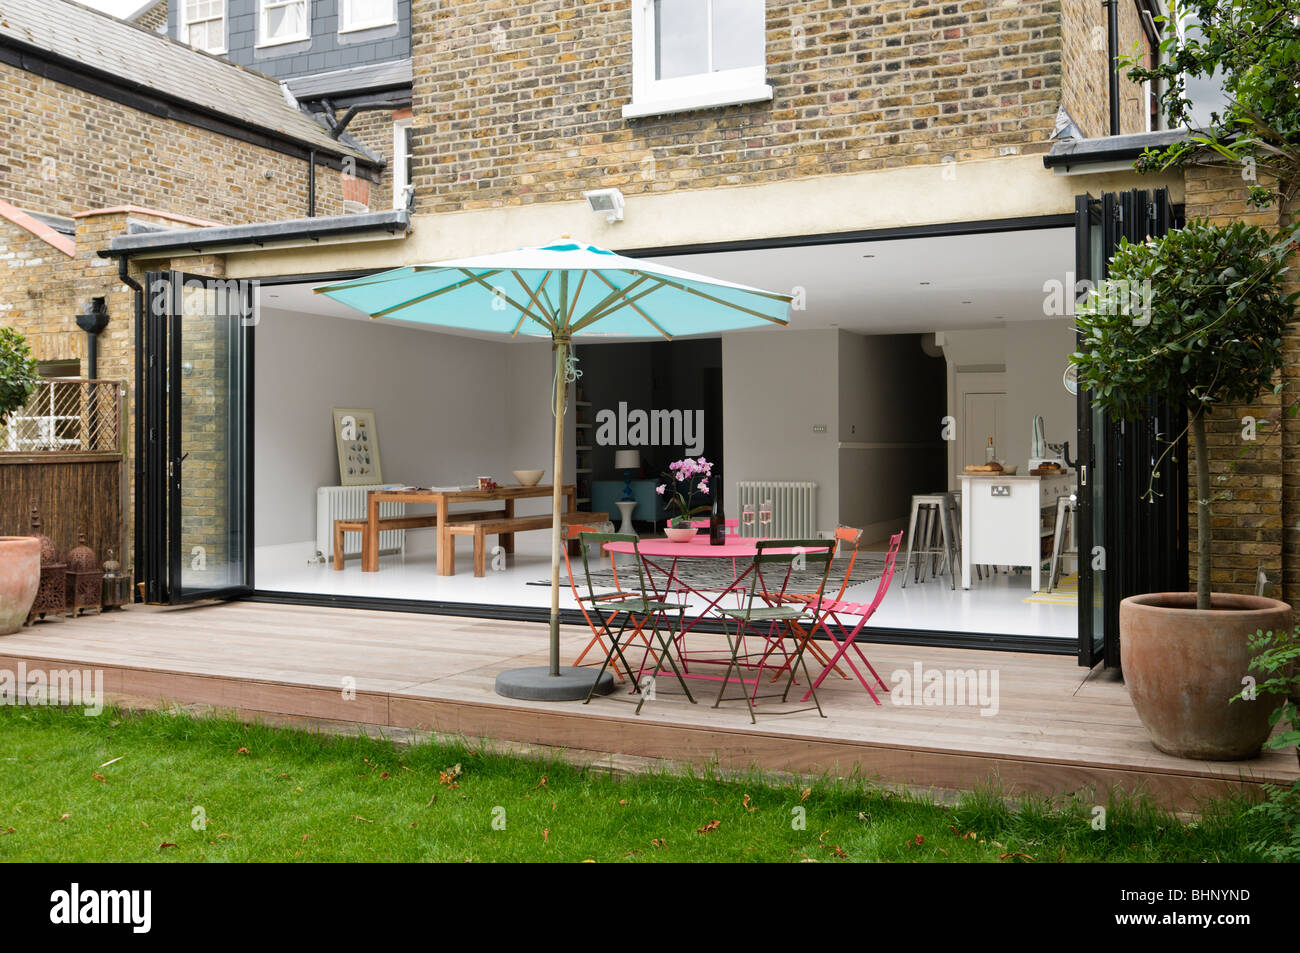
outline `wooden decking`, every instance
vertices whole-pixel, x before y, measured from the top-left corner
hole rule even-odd
[[[897,670],[984,670],[998,677],[998,713],[986,716],[974,705],[875,706],[855,682],[829,678],[819,693],[828,718],[811,713],[764,717],[752,726],[741,700],[713,710],[714,683],[699,683],[701,704],[690,705],[672,680],[660,678],[658,694],[638,718],[623,692],[585,705],[519,702],[493,694],[494,675],[503,668],[545,663],[544,625],[344,609],[236,603],[174,610],[144,609],[44,623],[0,639],[0,668],[102,668],[107,692],[210,705],[252,715],[259,713],[438,731],[473,737],[623,754],[722,767],[865,776],[885,783],[950,790],[997,783],[1007,793],[1031,791],[1060,795],[1075,792],[1104,801],[1109,788],[1141,790],[1178,809],[1194,809],[1199,799],[1235,788],[1295,777],[1295,758],[1276,752],[1241,763],[1194,762],[1165,756],[1151,747],[1121,684],[1107,676],[1089,675],[1066,657],[963,650],[869,645],[868,654],[887,682]],[[563,634],[563,658],[570,660],[586,641],[586,630],[570,629]]]

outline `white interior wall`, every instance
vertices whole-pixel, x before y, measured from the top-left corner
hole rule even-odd
[[[948,413],[957,417],[959,396],[964,392],[963,379],[979,381],[982,389],[997,383],[1006,394],[1006,433],[998,450],[999,459],[1023,467],[1027,465],[1032,432],[1032,419],[1035,414],[1043,415],[1047,440],[1057,443],[1067,440],[1076,443],[1075,398],[1066,391],[1061,379],[1075,344],[1073,326],[1069,319],[1040,319],[1017,321],[996,328],[943,332],[943,347],[949,370]],[[954,441],[950,447],[949,469],[954,476],[966,463],[982,462],[982,448],[962,448]]]
[[[786,329],[778,331],[742,332],[722,335],[724,431],[723,459],[727,514],[739,516],[735,483],[754,480],[811,481],[817,483],[818,530],[833,530],[838,524],[839,477],[837,439],[839,430],[837,384],[839,332],[835,329],[798,331]]]
[[[333,407],[371,408],[376,415],[384,482],[427,486],[472,483],[480,474],[511,483],[511,469],[546,467],[549,480],[552,460],[550,394],[553,367],[549,342],[488,341],[410,328],[264,309],[256,333],[255,390],[255,505],[256,546],[315,541],[315,487],[340,483],[331,411]],[[545,500],[518,506],[520,514],[547,507]],[[566,465],[572,465],[571,417]]]

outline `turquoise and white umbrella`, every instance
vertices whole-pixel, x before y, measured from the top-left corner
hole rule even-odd
[[[572,373],[571,341],[584,338],[708,335],[769,324],[786,325],[791,296],[728,282],[637,259],[628,258],[598,247],[566,239],[544,246],[401,268],[314,289],[369,316],[471,331],[551,338],[555,352],[553,514],[549,667],[504,672],[497,680],[497,692],[515,697],[554,700],[584,698],[593,680],[590,670],[561,669],[559,655],[559,607],[561,547],[563,417]]]

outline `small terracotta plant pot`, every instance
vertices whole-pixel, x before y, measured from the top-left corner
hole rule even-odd
[[[16,632],[24,623],[35,600],[40,582],[40,541],[35,537],[18,537],[0,536],[0,636]]]
[[[1291,630],[1292,607],[1281,601],[1250,595],[1212,593],[1210,610],[1197,610],[1195,592],[1141,594],[1124,599],[1120,606],[1121,666],[1130,697],[1156,748],[1171,755],[1201,760],[1240,760],[1256,757],[1270,732],[1269,715],[1281,701],[1281,696],[1259,694],[1255,700],[1229,701],[1244,688],[1243,678],[1262,675],[1248,671],[1252,654],[1248,639],[1258,631]]]

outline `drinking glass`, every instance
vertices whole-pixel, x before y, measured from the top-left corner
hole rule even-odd
[[[766,500],[761,503],[758,513],[759,535],[762,538],[767,538],[771,527],[772,519],[772,504],[771,500]]]
[[[755,520],[755,512],[754,503],[744,505],[741,516],[742,530],[742,535],[748,537],[753,537],[753,528]]]

